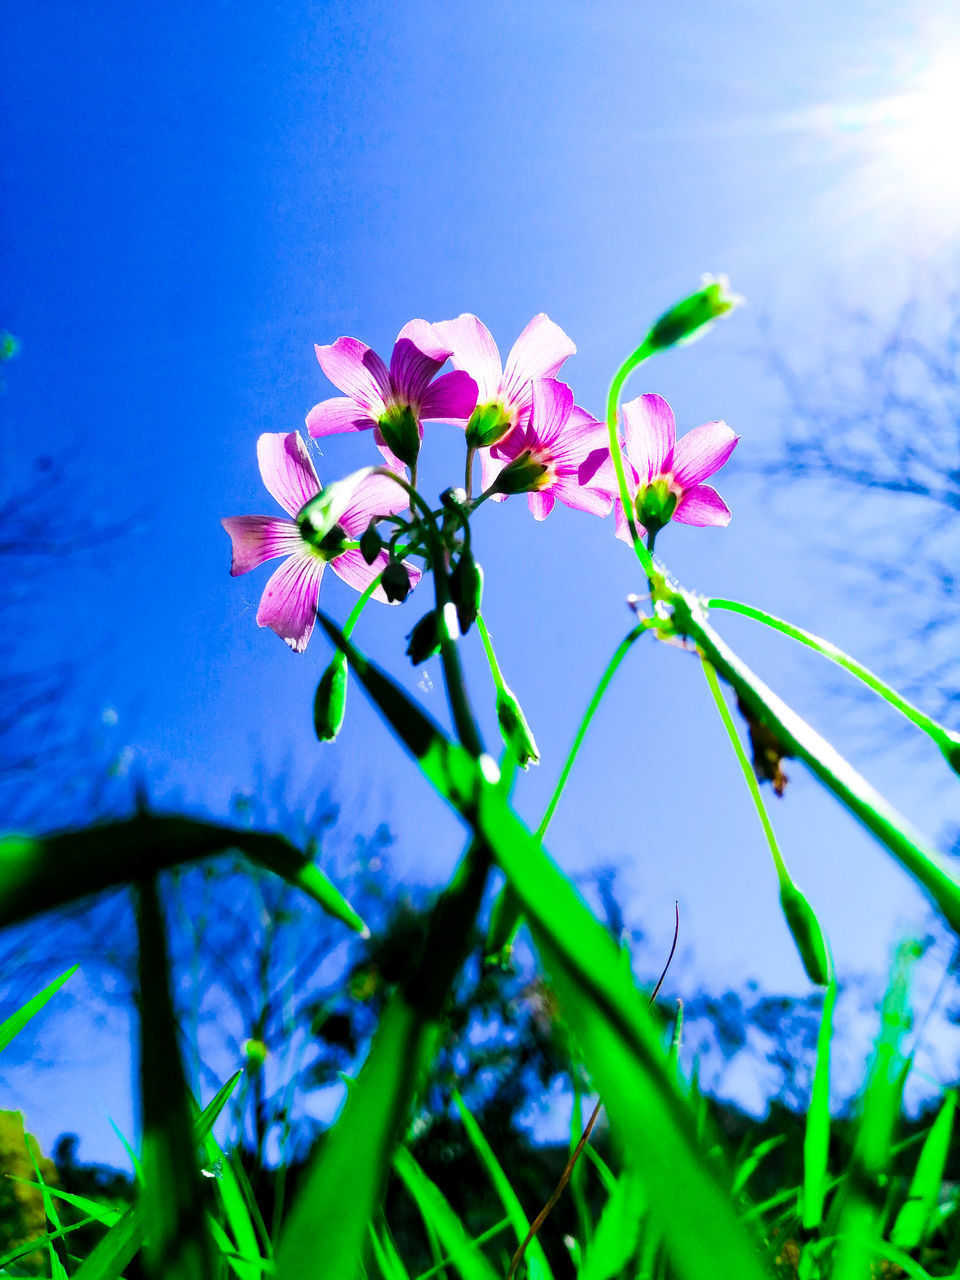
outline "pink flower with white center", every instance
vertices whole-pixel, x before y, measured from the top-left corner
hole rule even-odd
[[[525,428],[529,423],[532,406],[532,380],[544,378],[555,378],[566,359],[576,353],[576,346],[559,326],[541,312],[532,319],[514,344],[503,368],[499,351],[489,329],[474,315],[465,312],[456,319],[437,323],[434,327],[444,344],[451,348],[451,361],[455,369],[466,371],[476,382],[478,390],[476,406],[467,425],[467,444],[483,447],[494,445],[517,427]]]
[[[395,514],[410,505],[406,492],[386,475],[370,475],[358,484],[345,511],[318,548],[308,541],[296,518],[306,505],[321,492],[320,482],[299,432],[262,434],[257,441],[259,467],[266,488],[293,520],[269,516],[226,517],[220,521],[232,539],[232,576],[245,574],[273,557],[287,557],[267,581],[256,616],[260,627],[271,627],[297,652],[304,651],[314,626],[321,580],[327,564],[349,585],[361,593],[386,567],[389,558],[384,550],[368,565],[358,549],[344,549],[346,541],[358,539],[375,518]],[[406,565],[412,586],[422,576],[414,565]],[[379,584],[372,597],[386,603],[387,597]]]
[[[694,428],[677,441],[674,413],[668,403],[657,394],[645,394],[623,405],[627,483],[633,497],[636,517],[645,530],[654,534],[671,520],[700,527],[729,525],[731,511],[714,488],[701,482],[723,467],[740,439],[724,421],[712,421]],[[616,495],[617,487],[612,462],[607,455],[593,478]],[[618,497],[616,501],[616,536],[630,543],[629,527]]]
[[[399,333],[388,368],[380,357],[356,338],[340,337],[332,345],[316,346],[317,359],[328,379],[346,395],[322,401],[309,412],[305,421],[311,436],[322,437],[331,434],[374,429],[376,443],[391,465],[416,465],[425,421],[445,421],[463,425],[470,417],[477,403],[477,385],[467,372],[457,370],[435,377],[452,352],[432,325],[420,318],[408,322]]]
[[[568,506],[602,516],[609,514],[613,497],[602,488],[595,486],[591,476],[587,483],[581,483],[580,474],[588,458],[597,453],[606,437],[606,428],[574,403],[573,393],[569,387],[555,379],[534,379],[531,385],[531,414],[526,426],[516,428],[497,445],[499,457],[494,460],[486,450],[482,452],[485,490],[495,484],[494,498],[527,491],[529,508],[537,521],[548,517],[558,498]]]

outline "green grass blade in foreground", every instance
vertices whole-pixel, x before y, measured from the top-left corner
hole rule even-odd
[[[673,625],[678,634],[694,639],[702,655],[737,692],[748,712],[777,737],[786,754],[802,759],[822,784],[879,839],[924,890],[952,928],[960,937],[960,883],[933,850],[926,848],[907,822],[836,750],[758,678],[726,644],[705,619],[700,601],[688,592],[674,591],[667,596],[673,609]]]
[[[480,1127],[459,1094],[454,1090],[453,1098],[469,1141],[482,1164],[489,1180],[511,1222],[519,1246],[526,1238],[530,1228],[530,1223],[515,1192]],[[525,1255],[528,1276],[533,1280],[552,1280],[552,1273],[539,1240],[535,1237],[528,1246]]]
[[[282,837],[174,816],[143,814],[134,818],[36,838],[12,836],[0,838],[0,928],[93,894],[185,862],[191,862],[229,850],[237,850],[257,864],[277,874],[315,899],[326,911],[360,933],[366,926],[321,870]]]
[[[737,1276],[737,1280],[758,1280],[765,1275],[753,1239],[737,1218],[728,1191],[697,1139],[695,1118],[674,1077],[631,975],[624,970],[618,947],[574,889],[505,802],[492,760],[475,760],[449,742],[403,691],[345,640],[321,615],[328,632],[345,651],[361,683],[441,795],[468,820],[488,846],[517,894],[612,1125],[623,1149],[643,1152],[641,1172],[656,1226],[661,1229],[678,1274],[685,1280],[714,1280],[719,1275]]]
[[[0,1024],[0,1050],[4,1049],[32,1018],[37,1014],[76,971],[80,966],[75,965],[56,978],[52,982],[17,1011]]]
[[[199,1170],[190,1102],[178,1046],[177,1025],[172,1005],[166,937],[155,879],[140,882],[137,889],[140,990],[140,1072],[144,1184],[140,1200],[145,1228],[145,1273],[157,1280],[212,1280],[217,1275],[214,1251],[205,1211],[206,1196]]]
[[[803,1227],[808,1230],[816,1229],[822,1221],[825,1198],[829,1182],[829,1150],[831,1123],[830,1102],[830,1068],[834,1010],[837,993],[837,982],[834,976],[824,994],[817,1044],[817,1055],[803,1143],[803,1179],[801,1195],[801,1219]]]
[[[212,1181],[226,1221],[232,1235],[232,1246],[236,1251],[236,1257],[231,1259],[231,1267],[240,1280],[259,1280],[265,1270],[256,1230],[251,1218],[243,1193],[232,1164],[222,1150],[212,1133],[208,1133],[203,1140],[204,1157],[208,1163],[216,1168],[218,1174]]]
[[[459,1218],[433,1182],[423,1172],[408,1150],[400,1146],[395,1153],[393,1162],[394,1168],[417,1205],[425,1224],[435,1232],[448,1256],[449,1264],[456,1269],[465,1280],[499,1280],[497,1273],[472,1239]]]
[[[367,1226],[380,1200],[384,1180],[424,1070],[434,1056],[438,1042],[442,1010],[454,978],[462,964],[487,877],[488,860],[476,843],[469,847],[453,879],[432,910],[423,949],[388,1004],[356,1084],[350,1090],[339,1118],[328,1132],[298,1196],[280,1242],[277,1259],[277,1280],[354,1280],[367,1236]],[[463,752],[471,771],[475,762]]]
[[[370,1226],[371,1246],[376,1261],[383,1275],[385,1280],[410,1280],[409,1273],[400,1255],[389,1228],[385,1216],[381,1214],[380,1226],[377,1230],[372,1222]]]
[[[949,1090],[938,1114],[927,1135],[917,1163],[906,1200],[895,1222],[890,1238],[893,1245],[906,1250],[914,1249],[923,1241],[937,1207],[949,1150],[957,1102],[956,1090]]]
[[[578,1280],[614,1280],[624,1271],[637,1250],[646,1201],[642,1181],[635,1168],[630,1164],[621,1175],[601,1214],[593,1240],[587,1250],[583,1265],[578,1274]]]
[[[960,772],[960,735],[947,729],[911,703],[868,668],[827,640],[763,611],[737,601],[712,597],[705,602],[707,609],[720,609],[733,612],[760,622],[811,648],[842,667],[859,679],[924,732],[933,740],[955,772]]]

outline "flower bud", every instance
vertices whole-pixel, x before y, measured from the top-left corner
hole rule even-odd
[[[515,756],[520,767],[526,769],[530,763],[539,764],[540,754],[532,732],[521,707],[512,691],[505,684],[498,693],[496,707],[498,720],[502,736],[506,744]]]
[[[667,480],[658,478],[652,484],[642,487],[638,492],[635,502],[637,517],[641,525],[649,532],[656,533],[670,521],[676,508],[678,500],[677,494],[672,491]]]
[[[451,486],[444,490],[440,496],[440,502],[445,509],[451,511],[459,511],[467,501],[465,490],[461,487],[455,487]]]
[[[547,465],[536,460],[530,450],[526,450],[506,465],[496,478],[492,487],[493,492],[511,495],[522,493],[541,488],[548,471]]]
[[[243,1049],[247,1064],[248,1070],[256,1071],[262,1066],[268,1054],[267,1045],[260,1039],[248,1039],[244,1044]]]
[[[421,439],[419,424],[412,408],[408,405],[390,407],[378,420],[378,426],[384,442],[394,455],[408,466],[415,466],[420,449]]]
[[[743,298],[729,291],[729,281],[725,275],[715,277],[704,275],[700,290],[684,299],[666,312],[656,321],[648,334],[644,344],[651,353],[668,348],[674,345],[691,341],[702,334],[713,321],[743,303]]]
[[[317,687],[314,702],[314,726],[317,738],[321,742],[332,741],[336,738],[343,724],[348,680],[348,671],[346,655],[342,652],[338,651],[322,675]]]
[[[452,597],[457,609],[457,616],[461,634],[466,634],[476,619],[481,604],[484,578],[482,568],[471,554],[463,551],[450,576],[450,588]]]
[[[784,916],[798,950],[807,976],[815,984],[825,986],[830,982],[832,967],[828,948],[819,922],[811,906],[801,891],[787,879],[781,883],[780,900]]]
[[[466,444],[471,448],[491,446],[505,437],[511,429],[513,424],[510,416],[499,402],[476,406],[468,422],[466,429]]]
[[[375,520],[371,522],[359,539],[359,548],[367,565],[373,564],[383,547],[383,541],[377,529]]]
[[[381,584],[389,603],[404,602],[411,588],[408,572],[402,562],[395,560],[391,560],[386,567],[381,578]]]
[[[437,622],[437,615],[435,610],[431,610],[419,620],[407,637],[408,641],[406,652],[414,665],[418,665],[438,652],[440,647]]]
[[[373,472],[375,468],[367,466],[340,480],[331,483],[301,508],[296,517],[296,522],[301,535],[309,544],[319,549],[323,547],[323,540],[336,528],[341,517],[350,505],[357,486]]]

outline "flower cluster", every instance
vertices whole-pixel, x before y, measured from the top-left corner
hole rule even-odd
[[[360,479],[335,524],[318,537],[307,508],[315,507],[321,486],[300,433],[263,434],[257,444],[262,480],[291,519],[258,515],[223,519],[233,544],[232,574],[244,574],[270,558],[285,556],[283,564],[270,576],[256,616],[259,625],[272,627],[295,651],[303,651],[313,628],[321,580],[328,562],[338,576],[361,592],[372,588],[372,598],[397,603],[421,577],[403,553],[423,555],[429,566],[432,553],[419,535],[411,494],[416,498],[417,466],[426,422],[446,422],[465,432],[466,488],[452,505],[448,501],[444,527],[455,510],[466,544],[453,543],[446,551],[462,557],[463,544],[469,549],[468,516],[484,501],[525,493],[534,519],[545,520],[557,503],[604,517],[615,507],[617,537],[628,538],[628,522],[609,449],[608,427],[574,403],[574,393],[557,375],[576,348],[565,332],[544,314],[535,315],[514,344],[504,364],[491,333],[474,314],[434,324],[412,319],[399,333],[388,364],[368,346],[351,336],[316,348],[318,363],[341,395],[320,401],[305,418],[309,434],[315,438],[370,429],[385,463]],[[677,441],[673,411],[659,395],[643,395],[623,406],[622,438],[631,521],[652,539],[672,519],[692,525],[727,525],[730,510],[712,487],[702,483],[726,462],[739,438],[722,422],[705,423]],[[471,495],[475,460],[479,459],[482,491],[476,499]],[[383,520],[397,527],[386,546],[376,528]],[[397,546],[402,534],[410,536],[406,546]],[[448,360],[453,371],[440,373]]]

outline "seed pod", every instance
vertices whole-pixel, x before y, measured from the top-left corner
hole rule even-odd
[[[729,283],[725,276],[716,277],[704,276],[701,289],[684,299],[658,318],[648,334],[644,345],[652,351],[663,350],[679,343],[688,342],[698,336],[718,318],[742,303],[743,299],[729,291]]]
[[[401,561],[391,560],[386,567],[381,578],[381,584],[388,600],[392,603],[401,602],[405,600],[411,589],[409,576],[405,567]]]
[[[347,659],[343,652],[338,651],[322,675],[317,687],[314,703],[314,728],[319,742],[332,741],[337,737],[344,719],[348,677]]]
[[[367,565],[373,564],[383,547],[383,541],[377,529],[375,520],[371,522],[361,536],[359,542],[359,548]]]
[[[460,633],[465,635],[475,621],[481,606],[484,578],[482,569],[471,553],[463,552],[450,575],[450,588],[452,597],[456,606]]]
[[[516,757],[518,764],[525,769],[532,763],[537,765],[541,759],[535,739],[521,707],[513,692],[505,685],[498,693],[496,706],[498,721],[504,741]]]
[[[418,665],[438,652],[440,647],[437,622],[437,615],[435,610],[431,610],[419,620],[407,637],[408,641],[406,652],[414,665]]]
[[[825,986],[829,984],[832,966],[828,947],[818,920],[811,906],[801,891],[788,880],[781,883],[780,899],[782,910],[808,977],[815,984]]]

